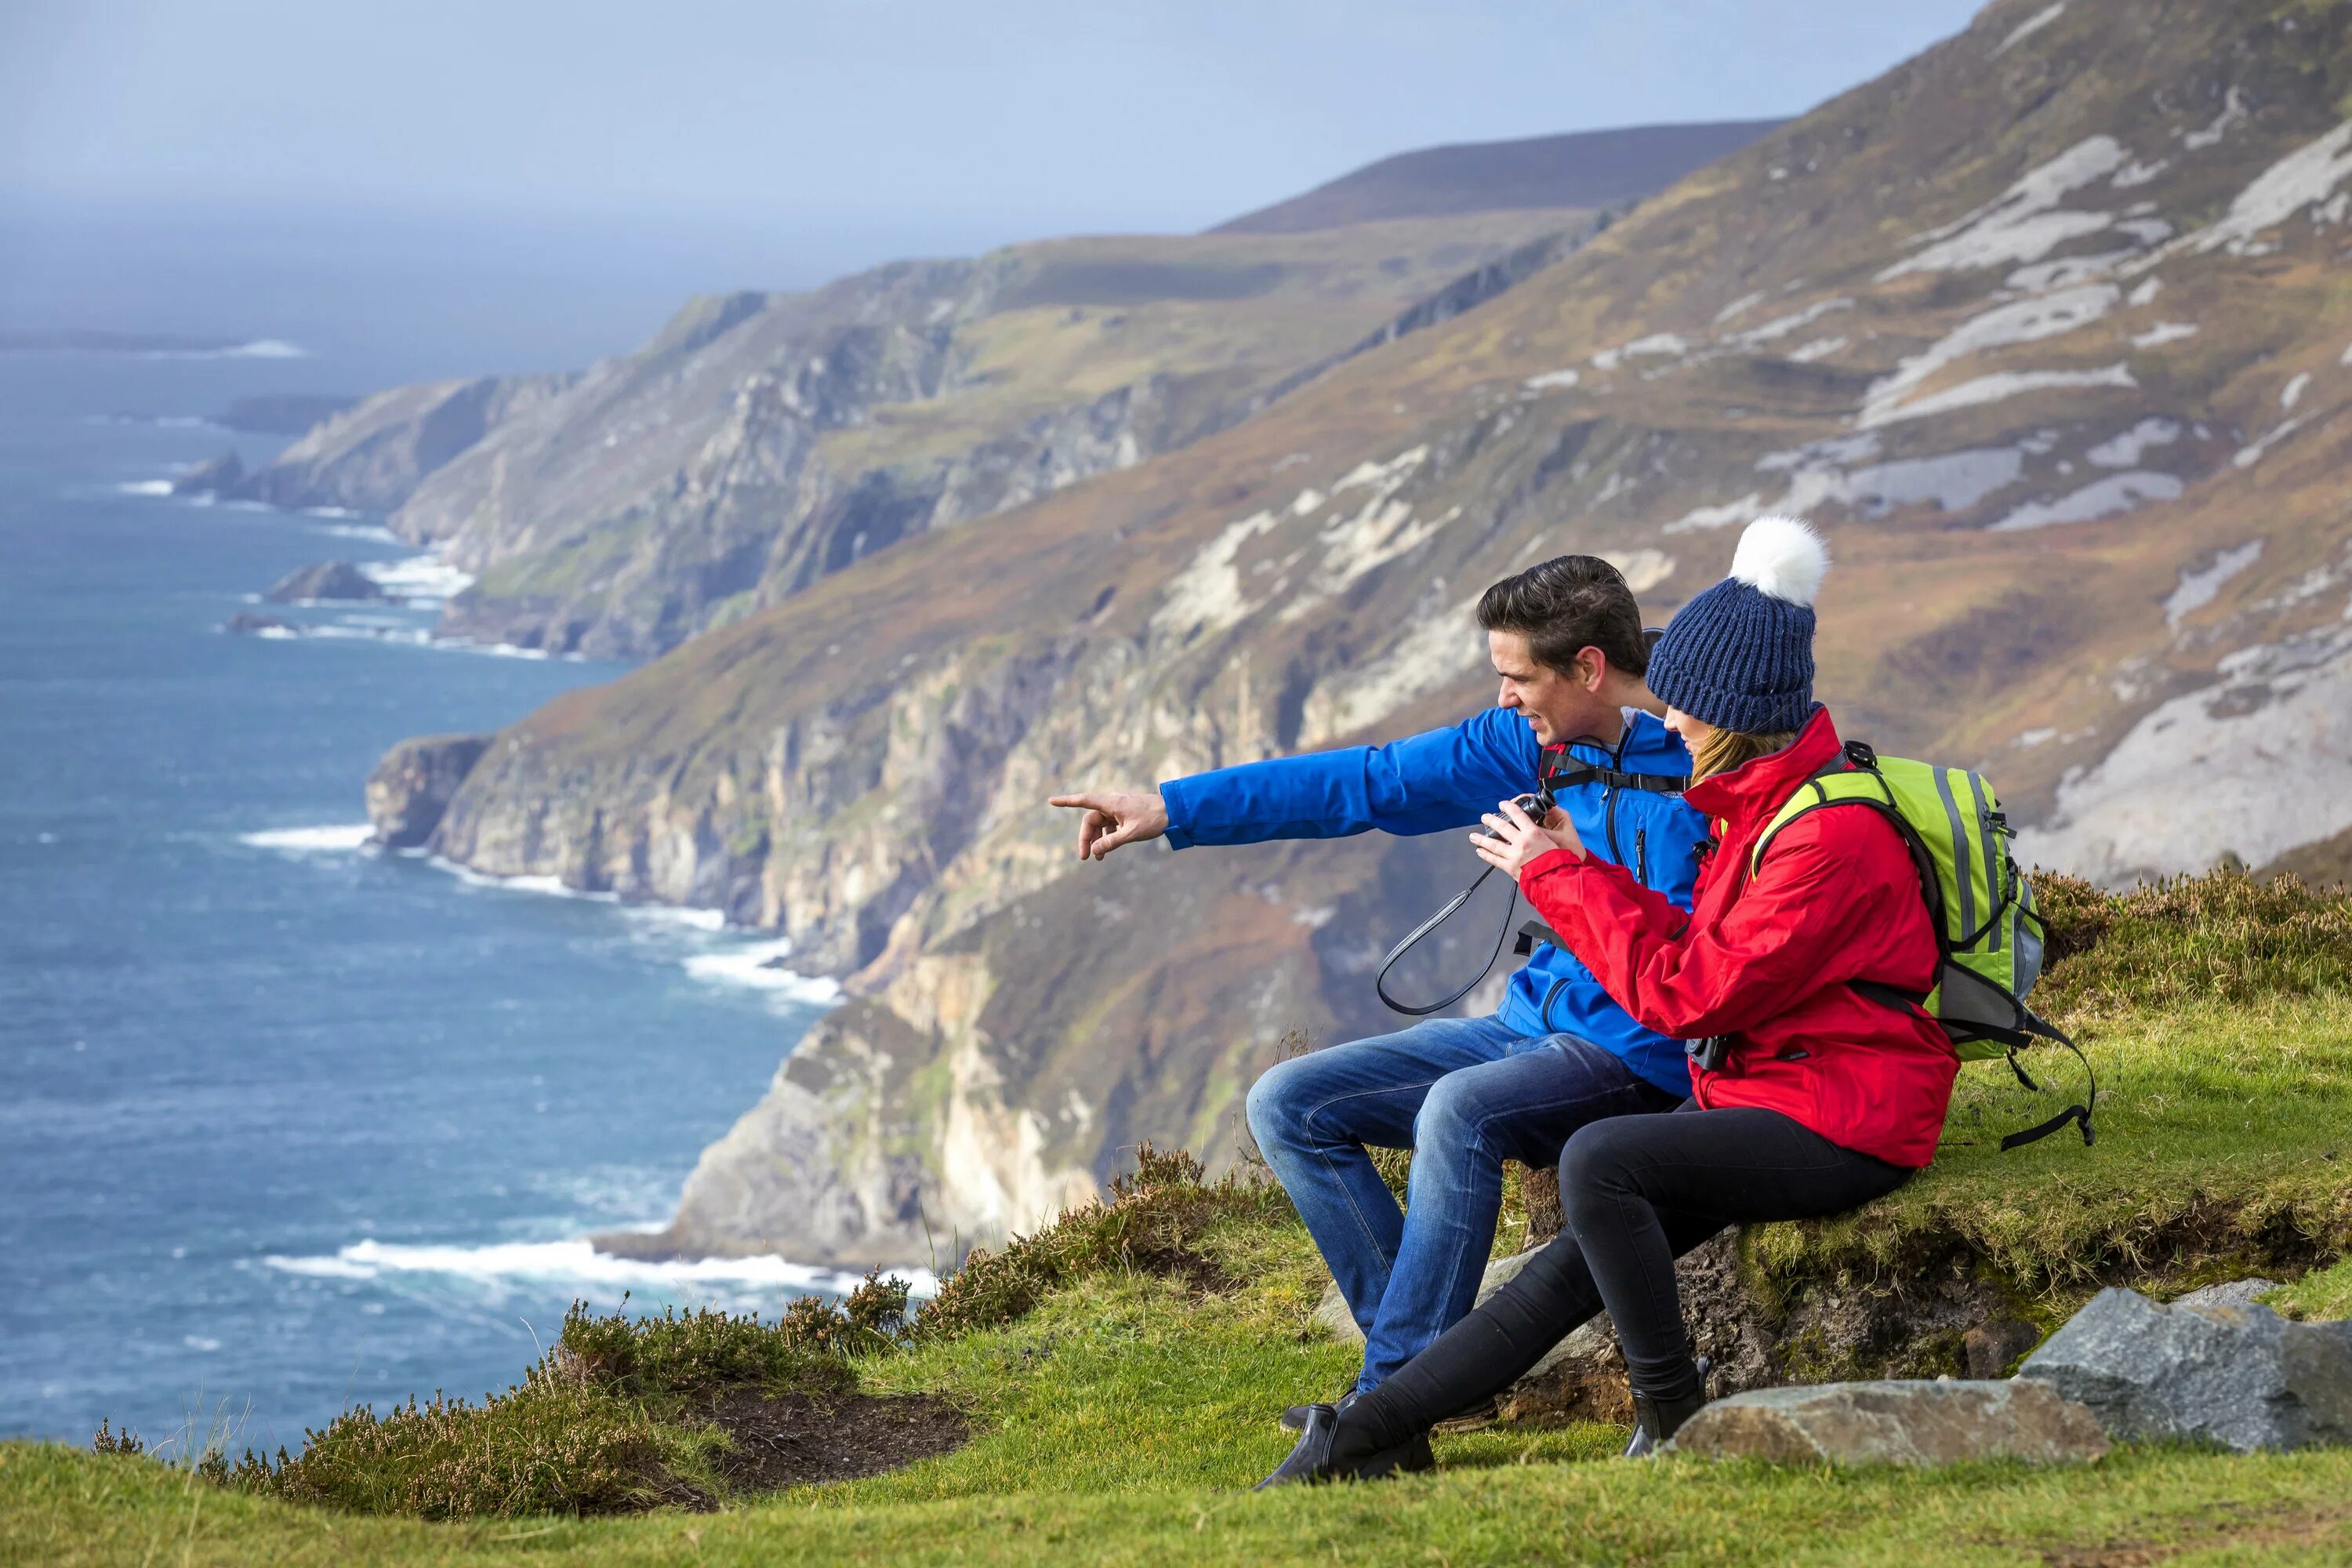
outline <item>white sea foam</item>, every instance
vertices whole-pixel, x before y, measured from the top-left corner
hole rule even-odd
[[[575,889],[565,884],[557,877],[543,875],[502,876],[485,873],[436,855],[428,857],[430,865],[451,875],[466,886],[608,903],[618,903],[621,898],[617,892]]]
[[[366,1238],[323,1256],[266,1255],[265,1266],[292,1275],[331,1279],[373,1280],[391,1276],[441,1276],[472,1282],[499,1295],[519,1287],[554,1286],[610,1300],[625,1289],[664,1294],[733,1294],[749,1290],[843,1294],[857,1287],[859,1276],[820,1266],[796,1264],[776,1256],[667,1261],[625,1258],[597,1251],[588,1240],[520,1241],[474,1246],[394,1244]],[[928,1268],[907,1268],[891,1270],[924,1297],[936,1293],[937,1282]]]
[[[830,1005],[841,1000],[841,984],[831,977],[804,975],[782,967],[779,962],[791,953],[793,944],[787,938],[749,943],[726,951],[696,954],[686,958],[683,967],[689,976],[711,984],[742,986],[775,993],[791,1001],[817,1005]]]
[[[722,910],[657,904],[633,904],[625,906],[625,913],[634,920],[655,925],[677,925],[702,931],[716,933],[727,930],[726,915]]]
[[[133,351],[131,357],[156,360],[258,359],[270,360],[302,359],[311,357],[310,351],[291,342],[274,338],[262,338],[219,347],[190,348],[162,348]]]
[[[327,523],[314,531],[327,536],[362,540],[375,542],[398,543],[397,537],[388,529],[377,524]],[[308,515],[321,516],[331,515],[327,510],[321,509]],[[349,512],[341,515],[356,515]]]
[[[258,831],[239,835],[239,841],[250,847],[296,854],[351,853],[363,848],[374,833],[371,825],[362,823]]]
[[[391,561],[362,563],[359,570],[386,592],[399,597],[445,599],[461,592],[474,581],[472,575],[446,563],[435,551]]]
[[[167,497],[173,493],[173,481],[166,479],[154,479],[125,482],[116,487],[118,493],[135,496]]]

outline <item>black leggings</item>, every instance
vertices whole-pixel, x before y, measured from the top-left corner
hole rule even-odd
[[[1558,1342],[1605,1307],[1616,1330],[1634,1389],[1666,1400],[1697,1392],[1673,1260],[1733,1224],[1814,1217],[1844,1212],[1895,1189],[1911,1171],[1839,1147],[1780,1112],[1745,1108],[1703,1110],[1687,1101],[1676,1112],[1618,1117],[1588,1125],[1573,1135],[1560,1160],[1560,1190],[1569,1228],[1479,1307],[1342,1415],[1336,1451],[1344,1456],[1390,1447],[1512,1385]]]

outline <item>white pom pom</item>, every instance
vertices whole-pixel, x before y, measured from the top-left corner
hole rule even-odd
[[[1824,542],[1805,521],[1785,516],[1769,514],[1751,522],[1743,532],[1734,556],[1730,575],[1770,596],[1801,605],[1811,606],[1831,561]]]

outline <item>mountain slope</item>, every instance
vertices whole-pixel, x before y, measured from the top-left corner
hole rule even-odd
[[[262,500],[383,509],[403,538],[435,542],[479,581],[451,605],[442,630],[479,640],[625,656],[650,654],[772,602],[903,538],[985,517],[1104,470],[1128,466],[1232,424],[1361,347],[1431,324],[1511,286],[1593,230],[1593,214],[1556,210],[1367,225],[1306,236],[1091,238],[1019,246],[973,260],[898,263],[802,294],[741,293],[695,300],[643,349],[565,378],[516,377],[395,390],[312,434],[246,487]]]
[[[1630,127],[1500,142],[1458,144],[1415,150],[1375,162],[1296,196],[1236,217],[1208,231],[1212,234],[1290,234],[1379,220],[1547,207],[1607,208],[1658,192],[1694,170],[1751,143],[1785,121],[1767,120]]]
[[[2352,303],[2337,281],[2352,204],[2352,5],[2071,0],[1993,5],[1965,33],[1674,187],[1567,258],[1457,319],[1355,357],[1244,424],[909,551],[885,552],[607,688],[568,695],[500,736],[455,795],[434,844],[467,865],[723,909],[791,935],[809,966],[848,973],[854,995],[783,1066],[770,1097],[697,1169],[669,1246],[860,1260],[924,1256],[925,1237],[1024,1226],[1103,1174],[1118,1146],[1150,1135],[1204,1148],[1229,1133],[1243,1089],[1294,1026],[1325,1038],[1381,1026],[1365,973],[1383,945],[1465,875],[1451,836],[1070,860],[1067,824],[1037,804],[1056,785],[1137,781],[1444,721],[1486,698],[1469,605],[1494,577],[1564,548],[1610,553],[1658,616],[1724,570],[1738,521],[1777,505],[1822,521],[1840,562],[1824,593],[1821,689],[1850,733],[1990,768],[2038,855],[2111,876],[2204,864],[2226,847],[2256,864],[2351,826],[2351,565],[2341,505]]]

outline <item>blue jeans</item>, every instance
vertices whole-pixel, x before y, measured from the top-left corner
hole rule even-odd
[[[1302,1216],[1368,1342],[1359,1388],[1372,1389],[1469,1310],[1492,1247],[1506,1157],[1548,1168],[1577,1129],[1607,1117],[1671,1110],[1682,1099],[1647,1082],[1605,1048],[1569,1035],[1525,1037],[1490,1018],[1426,1020],[1397,1033],[1338,1046],[1280,1063],[1259,1079],[1247,1096],[1247,1121],[1258,1145]],[[1365,1152],[1368,1145],[1414,1150],[1407,1205],[1401,1210]]]

